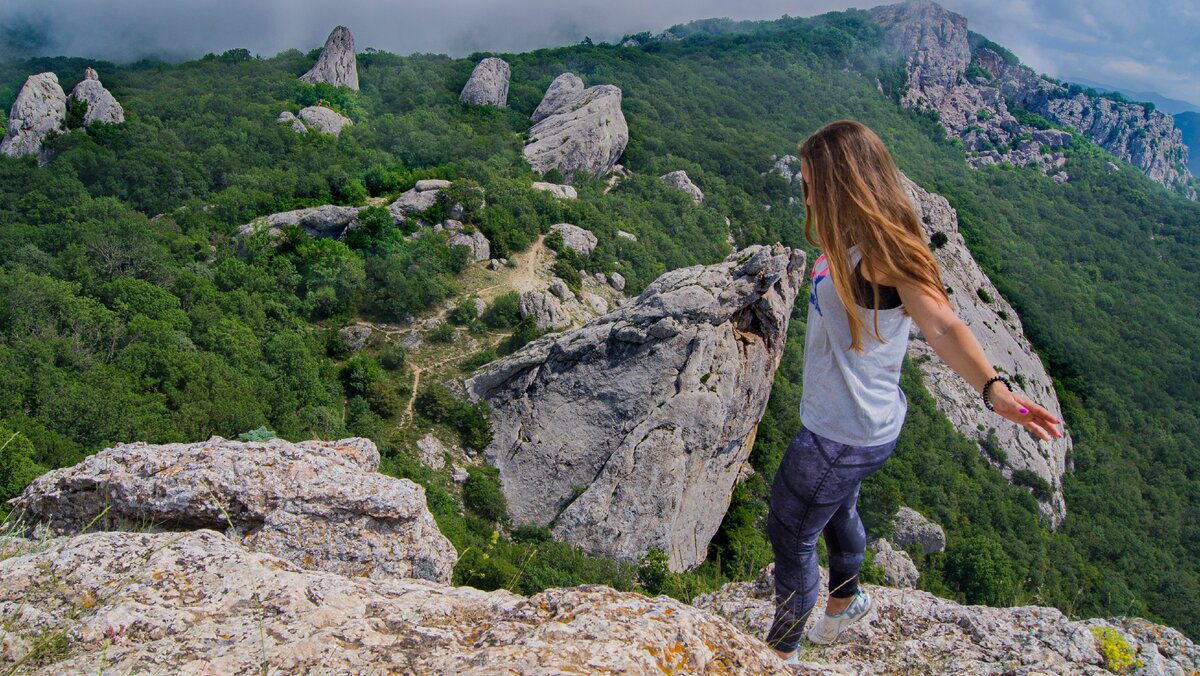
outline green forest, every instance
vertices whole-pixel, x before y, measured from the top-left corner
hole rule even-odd
[[[296,440],[367,435],[381,448],[383,471],[422,483],[439,526],[460,552],[455,582],[531,593],[549,587],[595,582],[686,599],[731,580],[752,579],[772,557],[763,529],[769,483],[798,424],[805,304],[798,302],[785,354],[751,459],[757,473],[739,486],[707,561],[692,573],[670,574],[658,552],[635,564],[588,558],[537,529],[510,526],[495,471],[475,466],[463,486],[420,462],[414,440],[436,428],[479,450],[488,441],[487,408],[463,403],[436,379],[416,381],[412,355],[397,345],[349,354],[337,331],[360,320],[401,325],[446,302],[463,306],[476,263],[428,228],[408,239],[382,209],[370,209],[347,240],[311,239],[295,228],[276,241],[237,236],[239,226],[270,213],[324,204],[384,204],[426,177],[456,182],[427,216],[437,218],[457,196],[483,193],[486,208],[468,208],[463,221],[486,235],[497,258],[523,252],[554,223],[571,222],[594,232],[600,244],[588,260],[560,253],[559,274],[621,272],[633,295],[666,270],[727,256],[725,217],[738,246],[777,241],[806,248],[796,188],[769,170],[772,161],[828,121],[850,117],[875,128],[910,178],[951,201],[976,259],[1017,311],[1053,378],[1075,446],[1064,486],[1069,515],[1057,533],[1046,529],[1030,489],[1011,485],[938,411],[911,363],[902,380],[911,408],[894,458],[864,485],[862,507],[868,530],[882,536],[897,506],[910,505],[946,527],[948,544],[943,554],[913,553],[925,590],[970,603],[1054,605],[1073,616],[1138,615],[1200,635],[1200,349],[1200,208],[1131,170],[1107,171],[1111,156],[1081,137],[1067,149],[1070,182],[1061,186],[1032,169],[1001,165],[973,171],[933,117],[898,106],[904,64],[878,51],[880,31],[863,12],[755,23],[701,22],[673,29],[682,41],[649,41],[637,48],[591,43],[503,56],[513,67],[508,109],[467,106],[456,100],[477,59],[367,51],[357,56],[362,92],[299,84],[318,53],[292,50],[265,59],[238,49],[178,65],[151,60],[122,65],[71,58],[37,58],[0,62],[0,109],[7,111],[28,74],[53,70],[68,88],[91,65],[126,109],[123,125],[96,124],[48,139],[49,163],[0,156],[0,502],[17,495],[32,478],[120,441],[185,442],[250,433]],[[576,176],[579,200],[561,201],[529,188],[538,179],[521,156],[532,113],[550,82],[563,71],[622,88],[631,138],[621,162],[634,173],[609,193],[600,177]],[[461,377],[538,335],[517,313],[515,294],[503,294],[480,316],[454,310],[443,336],[449,351],[473,338],[480,347],[449,362],[443,377]],[[355,121],[339,137],[295,134],[275,116],[322,99]],[[702,206],[656,177],[683,168],[706,194]]]

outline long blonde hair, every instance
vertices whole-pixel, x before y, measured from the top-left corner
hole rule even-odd
[[[799,145],[799,154],[808,166],[802,178],[807,196],[811,190],[812,205],[806,207],[805,235],[810,244],[823,248],[835,289],[847,312],[852,339],[851,348],[861,353],[864,321],[855,309],[858,296],[854,285],[849,253],[850,246],[858,245],[864,262],[874,276],[903,280],[923,288],[931,295],[948,303],[939,268],[927,245],[914,208],[902,185],[899,172],[882,141],[873,131],[858,122],[843,120],[828,124]],[[879,292],[876,286],[873,337],[882,342],[878,325]]]

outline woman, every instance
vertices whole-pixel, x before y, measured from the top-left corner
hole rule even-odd
[[[860,484],[890,456],[906,414],[906,401],[898,383],[911,322],[915,321],[929,345],[982,396],[986,405],[1000,415],[1027,428],[1044,440],[1060,436],[1057,419],[1043,408],[1012,391],[1007,380],[996,373],[973,334],[954,313],[900,175],[881,140],[869,128],[852,121],[837,121],[822,128],[800,146],[801,166],[807,212],[806,238],[824,251],[812,268],[801,406],[802,429],[790,443],[773,485],[767,528],[775,554],[776,616],[766,640],[783,659],[794,662],[801,633],[817,599],[818,571],[816,542],[823,532],[829,555],[829,599],[824,613],[807,635],[816,643],[831,643],[847,626],[865,617],[872,607],[868,595],[858,588],[857,577],[865,552],[865,534],[856,510]]]

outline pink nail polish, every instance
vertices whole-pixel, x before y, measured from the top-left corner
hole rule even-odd
[[[1018,411],[1022,414],[1028,414],[1029,410],[1025,407],[1021,407]]]

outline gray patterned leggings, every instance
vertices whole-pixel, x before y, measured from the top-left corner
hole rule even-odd
[[[790,443],[775,478],[770,499],[767,530],[775,555],[775,618],[766,640],[778,651],[790,652],[796,648],[809,615],[817,602],[819,575],[816,547],[818,536],[824,534],[829,556],[829,587],[832,595],[839,598],[853,596],[857,590],[857,577],[865,554],[866,536],[856,508],[861,482],[884,464],[895,446],[895,441],[875,446],[853,446],[837,443],[802,428]]]

